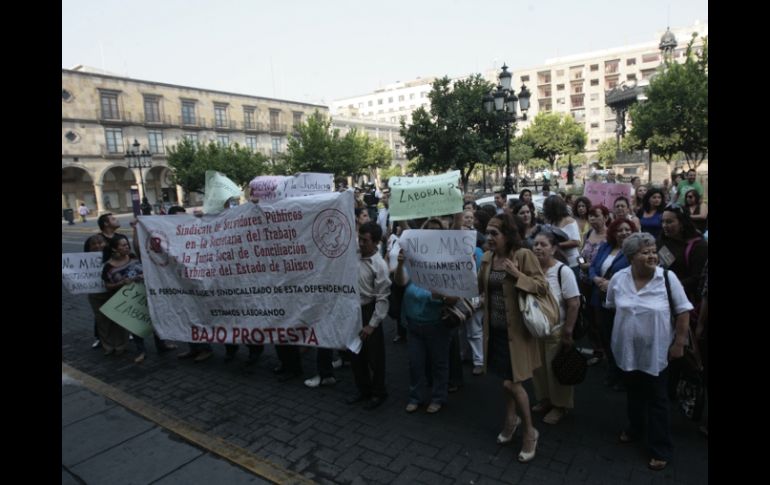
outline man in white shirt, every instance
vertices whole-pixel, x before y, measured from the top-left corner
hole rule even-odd
[[[377,250],[377,246],[382,237],[381,227],[375,222],[371,221],[362,225],[359,231],[360,262],[358,279],[361,303],[362,321],[363,326],[359,334],[363,344],[359,353],[353,356],[352,367],[358,394],[347,400],[348,405],[365,401],[364,408],[368,410],[378,407],[387,397],[385,386],[385,358],[384,335],[381,323],[387,314],[391,281],[387,265]]]

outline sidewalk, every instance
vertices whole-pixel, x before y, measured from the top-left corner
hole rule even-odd
[[[266,484],[270,483],[206,450],[198,448],[180,439],[155,423],[132,412],[123,406],[92,391],[70,374],[79,374],[64,366],[62,373],[62,484],[92,484],[107,483],[116,485],[133,483],[142,484],[202,484],[217,483],[240,484]]]

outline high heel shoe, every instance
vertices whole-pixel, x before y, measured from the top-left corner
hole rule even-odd
[[[497,444],[503,445],[508,443],[512,441],[514,435],[518,427],[521,423],[521,418],[517,415],[517,421],[514,426],[512,430],[507,437],[503,432],[499,433],[496,439]]]
[[[522,449],[518,455],[518,461],[521,463],[527,463],[531,461],[535,458],[536,452],[537,443],[539,438],[539,432],[535,429],[535,439],[524,438],[522,442],[533,441],[533,447],[531,452],[526,452]]]

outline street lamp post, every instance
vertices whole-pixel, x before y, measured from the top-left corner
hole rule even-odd
[[[151,212],[151,207],[147,198],[143,176],[143,169],[152,167],[152,153],[148,150],[139,150],[141,144],[135,139],[133,145],[133,150],[127,150],[125,156],[129,168],[139,168],[140,180],[142,191],[142,212],[146,213],[146,206],[150,206],[150,210]]]
[[[486,95],[483,100],[483,104],[487,113],[491,113],[496,112],[498,116],[498,122],[504,123],[506,134],[506,174],[504,186],[504,190],[506,194],[513,194],[513,183],[510,171],[510,155],[509,151],[510,139],[510,132],[511,124],[516,122],[516,103],[518,100],[522,113],[522,120],[526,120],[526,113],[529,108],[529,99],[531,94],[523,83],[520,93],[517,97],[511,86],[512,74],[506,70],[509,68],[504,64],[502,67],[502,71],[499,75],[499,84],[494,92]]]

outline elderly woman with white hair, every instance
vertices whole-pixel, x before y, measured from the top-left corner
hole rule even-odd
[[[673,445],[670,430],[667,384],[669,360],[681,358],[688,338],[689,312],[693,307],[687,298],[682,285],[674,273],[659,267],[655,239],[649,233],[635,233],[624,239],[622,250],[631,266],[614,273],[608,287],[606,306],[616,309],[611,341],[611,348],[618,366],[623,371],[627,390],[627,410],[630,426],[619,435],[620,442],[627,443],[646,436],[648,448],[651,457],[647,467],[653,470],[662,470],[673,457]]]

